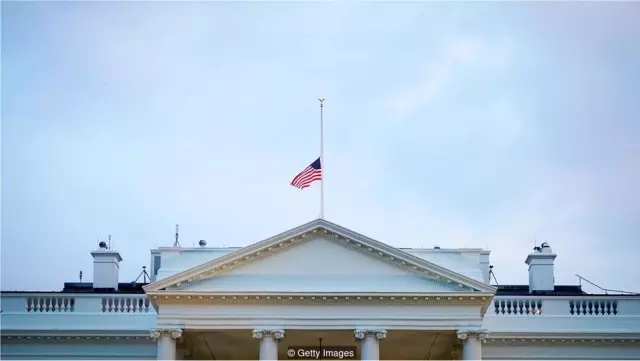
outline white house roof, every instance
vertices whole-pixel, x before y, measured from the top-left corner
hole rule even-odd
[[[393,247],[360,234],[323,219],[316,220],[243,248],[224,254],[220,253],[210,260],[145,286],[145,292],[183,289],[193,284],[227,274],[237,269],[270,257],[282,250],[296,247],[318,237],[366,255],[388,265],[392,265],[426,279],[447,284],[474,292],[495,293],[495,288],[483,282],[477,271],[464,274],[442,266],[438,263],[444,263],[448,260],[449,264],[457,264],[458,268],[471,269],[472,262],[466,262],[461,258],[456,262],[451,262],[452,257],[443,252],[444,256],[440,256],[439,262],[432,262],[423,254],[414,255],[404,250]]]

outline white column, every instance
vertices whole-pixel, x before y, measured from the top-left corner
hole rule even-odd
[[[158,342],[157,357],[158,360],[176,360],[176,340],[182,336],[182,329],[152,329],[150,332],[152,338]]]
[[[462,340],[462,360],[482,360],[481,343],[486,341],[488,335],[488,331],[483,329],[477,329],[475,330],[461,330],[457,332],[458,339]]]
[[[354,331],[354,337],[359,340],[361,340],[361,360],[379,360],[379,340],[386,338],[387,331],[383,330],[368,330],[358,329]]]
[[[285,331],[280,329],[257,329],[253,331],[253,338],[259,339],[260,341],[259,360],[278,360],[278,340],[282,339],[285,335]]]

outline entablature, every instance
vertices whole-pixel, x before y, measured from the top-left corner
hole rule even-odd
[[[158,305],[167,304],[263,304],[377,304],[400,305],[404,304],[411,305],[443,305],[466,304],[487,306],[492,298],[492,294],[464,293],[455,293],[403,294],[377,293],[373,294],[303,293],[286,293],[270,294],[254,292],[250,293],[232,293],[173,291],[158,293],[152,293],[148,296]]]

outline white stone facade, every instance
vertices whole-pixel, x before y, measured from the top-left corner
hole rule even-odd
[[[478,249],[398,249],[324,220],[316,220],[304,225],[244,248],[160,248],[152,251],[152,283],[141,286],[122,284],[110,292],[103,287],[73,284],[60,293],[2,292],[2,359],[217,359],[291,359],[289,352],[296,347],[340,347],[354,349],[356,359],[440,359],[455,360],[500,359],[640,359],[640,295],[587,295],[579,292],[579,286],[553,286],[553,262],[556,256],[547,245],[529,255],[530,285],[493,287],[489,282],[489,251]],[[95,251],[97,269],[106,269],[99,285],[113,284],[114,267],[105,268],[105,264],[117,264],[122,258],[114,251]]]

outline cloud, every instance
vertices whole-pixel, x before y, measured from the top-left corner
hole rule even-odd
[[[428,62],[432,64],[427,67],[426,76],[420,76],[423,80],[402,90],[398,90],[391,94],[384,103],[387,111],[393,119],[402,120],[413,115],[418,111],[436,101],[454,86],[464,80],[464,72],[471,68],[477,71],[485,70],[489,66],[504,65],[506,59],[504,49],[488,44],[485,40],[478,37],[466,36],[459,36],[446,41],[441,48],[436,57],[430,56]]]

